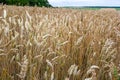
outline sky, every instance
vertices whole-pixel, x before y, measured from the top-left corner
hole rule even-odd
[[[48,0],[51,5],[55,7],[69,6],[120,6],[120,0]]]

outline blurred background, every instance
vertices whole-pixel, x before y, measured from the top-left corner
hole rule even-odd
[[[48,7],[79,7],[92,6],[96,6],[94,7],[98,6],[102,6],[113,7],[119,7],[120,5],[120,0],[0,0],[0,4],[12,5],[25,6],[38,6],[43,7],[41,6]]]
[[[47,7],[51,7],[53,6],[49,4],[48,0],[0,0],[1,5],[2,4],[11,5],[24,6],[38,6],[43,7],[41,6]]]

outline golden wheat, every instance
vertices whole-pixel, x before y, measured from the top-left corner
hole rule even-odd
[[[44,8],[35,7],[5,6],[0,5],[0,80],[120,80],[120,67],[119,62],[120,54],[120,13],[114,9],[89,10],[80,10],[60,8]]]

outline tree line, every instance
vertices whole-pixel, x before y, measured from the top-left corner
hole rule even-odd
[[[41,6],[49,7],[53,7],[49,4],[48,0],[0,0],[0,3],[8,5],[13,5],[24,6],[28,5],[26,6],[38,6],[43,7]]]

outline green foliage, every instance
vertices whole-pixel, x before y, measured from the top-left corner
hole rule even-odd
[[[116,80],[120,80],[120,77],[118,75],[117,69],[118,68],[114,67],[114,76]]]
[[[36,6],[34,5],[42,7],[43,6],[48,7],[52,7],[47,0],[0,0],[0,3],[11,5],[26,6],[24,5],[32,6]]]

